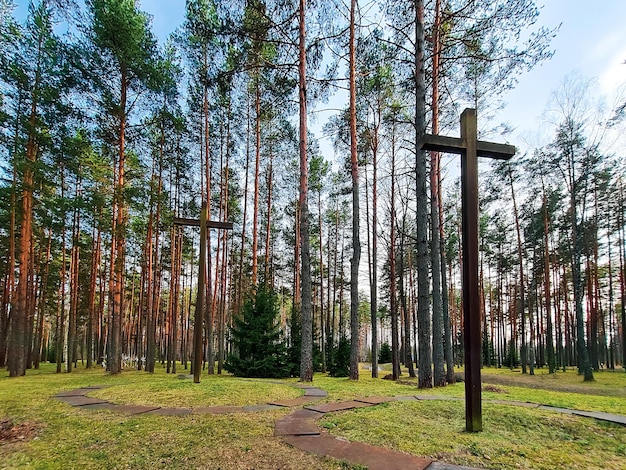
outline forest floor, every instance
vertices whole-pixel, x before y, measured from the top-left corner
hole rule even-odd
[[[42,364],[41,370],[27,370],[27,376],[18,378],[0,377],[0,468],[116,468],[297,469],[363,469],[345,462],[313,455],[290,446],[274,435],[274,423],[297,409],[291,408],[221,414],[194,414],[183,416],[133,415],[84,407],[73,407],[53,398],[58,393],[82,387],[105,385],[104,389],[91,391],[87,396],[118,404],[197,409],[204,406],[246,406],[296,398],[304,392],[292,386],[298,380],[290,379],[281,384],[274,381],[252,381],[225,376],[202,376],[201,384],[193,384],[183,369],[180,374],[166,374],[160,366],[154,375],[129,369],[113,377],[100,369],[86,370],[80,366],[71,373],[55,374],[53,364]],[[330,403],[371,396],[392,397],[430,396],[431,400],[395,401],[369,407],[326,414],[318,423],[329,435],[453,464],[492,469],[518,468],[539,469],[570,468],[626,469],[626,428],[617,424],[530,407],[505,405],[504,402],[526,402],[585,411],[596,411],[626,415],[626,372],[597,372],[593,383],[584,383],[574,370],[552,374],[538,368],[533,376],[509,369],[483,369],[483,432],[470,434],[464,431],[463,383],[427,390],[417,390],[415,379],[403,378],[403,383],[371,378],[368,370],[362,370],[359,382],[317,374],[313,384],[329,394],[318,403]]]

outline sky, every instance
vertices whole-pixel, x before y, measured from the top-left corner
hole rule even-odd
[[[543,0],[537,0],[542,11],[537,24],[551,28],[560,25],[560,29],[552,44],[554,55],[552,59],[537,66],[532,70],[521,75],[517,86],[504,97],[506,105],[499,115],[499,120],[509,123],[515,131],[504,139],[524,150],[535,139],[538,129],[545,128],[543,115],[552,95],[561,85],[568,74],[576,73],[586,79],[594,79],[592,90],[596,97],[604,96],[608,103],[612,103],[619,92],[622,96],[621,102],[626,101],[626,16],[626,0],[604,0],[596,2],[585,0]],[[184,21],[185,0],[140,0],[140,8],[153,16],[153,31],[161,42]],[[18,17],[26,14],[28,0],[17,0]]]
[[[552,59],[537,66],[532,70],[521,75],[517,86],[504,97],[507,106],[499,113],[499,119],[512,125],[514,132],[505,138],[524,152],[536,137],[539,128],[543,128],[544,112],[554,91],[560,87],[568,74],[577,73],[585,79],[594,79],[592,90],[598,97],[604,96],[609,103],[613,102],[621,87],[622,101],[626,101],[626,17],[626,0],[604,0],[597,2],[582,0],[540,0],[536,2],[541,8],[538,24],[551,28],[561,25],[558,33],[551,44],[555,54]],[[185,0],[141,0],[141,7],[153,16],[154,31],[161,40],[183,22]]]
[[[590,2],[586,0],[546,0],[539,19],[540,24],[550,27],[561,24],[560,30],[552,42],[553,58],[521,76],[518,85],[503,98],[508,104],[500,114],[501,118],[515,126],[516,130],[512,138],[517,137],[519,145],[542,124],[544,112],[554,91],[560,88],[567,74],[578,73],[584,78],[595,80],[591,89],[596,95],[606,97],[608,103],[612,102],[617,94],[621,92],[622,102],[626,101],[626,63],[626,0],[606,0],[598,2]]]

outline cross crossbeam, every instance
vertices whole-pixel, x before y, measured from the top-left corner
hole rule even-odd
[[[466,146],[461,138],[427,134],[425,134],[421,142],[421,149],[437,151],[444,153],[461,154],[465,152]],[[476,142],[476,150],[478,156],[491,158],[493,159],[508,160],[515,154],[516,150],[513,145],[495,143],[478,140]]]
[[[201,227],[201,222],[199,219],[183,218],[178,217],[173,219],[173,223],[176,225],[188,226]],[[226,222],[207,220],[206,225],[207,228],[212,228],[229,230],[233,230],[233,222]]]
[[[467,432],[477,432],[482,430],[481,376],[480,375],[482,342],[481,337],[480,294],[479,284],[478,205],[478,156],[504,160],[509,160],[516,152],[515,147],[510,145],[479,141],[477,137],[477,123],[476,110],[469,108],[463,111],[460,121],[461,137],[457,138],[425,134],[420,144],[421,149],[461,155],[462,211],[462,250],[463,258],[462,289],[464,324],[466,428]]]

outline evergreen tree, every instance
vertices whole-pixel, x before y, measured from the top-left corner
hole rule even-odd
[[[342,335],[336,347],[331,351],[331,359],[328,367],[329,375],[333,377],[346,377],[350,376],[351,350],[351,343],[345,335]]]
[[[232,330],[233,344],[236,352],[229,356],[225,364],[225,369],[237,376],[250,377],[265,377],[280,378],[289,376],[291,372],[291,365],[289,361],[289,354],[278,324],[279,304],[277,295],[265,285],[261,285],[253,295],[246,301],[240,318],[235,318]]]
[[[42,160],[53,147],[52,135],[60,126],[59,111],[67,101],[68,87],[66,70],[60,58],[65,48],[63,44],[54,34],[53,9],[44,0],[37,5],[29,4],[29,18],[23,30],[7,39],[6,43],[13,43],[15,47],[7,49],[10,54],[2,59],[3,69],[0,78],[8,86],[3,91],[3,97],[13,109],[15,126],[8,144],[10,151],[13,168],[12,206],[10,236],[14,237],[11,249],[12,265],[17,261],[17,284],[11,297],[11,313],[8,318],[10,334],[8,338],[8,370],[11,377],[24,375],[27,368],[32,337],[33,305],[31,301],[35,296],[33,257],[37,229],[34,211],[38,199],[45,166]]]
[[[390,345],[386,342],[381,345],[380,350],[378,357],[379,364],[380,363],[390,363],[392,360],[392,351]]]
[[[94,56],[96,68],[100,74],[97,86],[102,95],[102,106],[114,123],[110,130],[110,138],[116,150],[112,225],[113,229],[110,264],[112,268],[110,288],[111,304],[111,315],[107,367],[113,373],[121,372],[122,342],[122,330],[123,326],[126,246],[126,234],[128,223],[128,185],[126,171],[130,164],[127,146],[127,128],[129,124],[129,116],[139,94],[150,88],[157,89],[160,77],[156,64],[156,41],[149,28],[150,21],[148,15],[138,9],[134,0],[90,0],[88,4],[92,18],[90,37],[95,47]]]

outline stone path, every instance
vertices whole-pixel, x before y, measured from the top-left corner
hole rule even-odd
[[[395,397],[373,396],[346,401],[317,404],[313,403],[327,397],[327,392],[311,385],[275,382],[303,389],[304,395],[295,399],[274,401],[263,404],[247,406],[217,406],[193,408],[173,408],[138,405],[118,405],[102,399],[88,397],[86,394],[106,386],[85,387],[55,394],[55,398],[74,407],[85,409],[103,409],[135,415],[148,414],[167,416],[185,416],[193,414],[221,414],[243,412],[257,412],[285,408],[298,408],[275,422],[274,435],[280,438],[289,445],[316,455],[335,458],[354,464],[364,465],[370,470],[404,470],[408,469],[423,470],[474,470],[470,468],[438,462],[396,451],[335,437],[320,429],[317,423],[325,414],[365,407],[375,406],[382,403],[396,401],[415,401],[436,400],[463,401],[462,398],[428,395],[400,396]],[[626,416],[600,412],[589,412],[555,407],[533,403],[497,400],[484,400],[482,402],[541,409],[548,411],[593,418],[626,426]]]
[[[80,407],[84,409],[104,409],[133,415],[146,414],[152,414],[166,416],[180,416],[204,414],[222,414],[244,412],[257,412],[305,405],[325,398],[327,393],[314,387],[305,387],[294,385],[305,390],[304,396],[289,400],[276,401],[265,404],[242,406],[215,406],[191,408],[178,408],[140,405],[123,405],[112,403],[103,399],[88,397],[87,394],[95,390],[104,388],[107,386],[91,386],[58,393],[55,398],[74,407]]]

